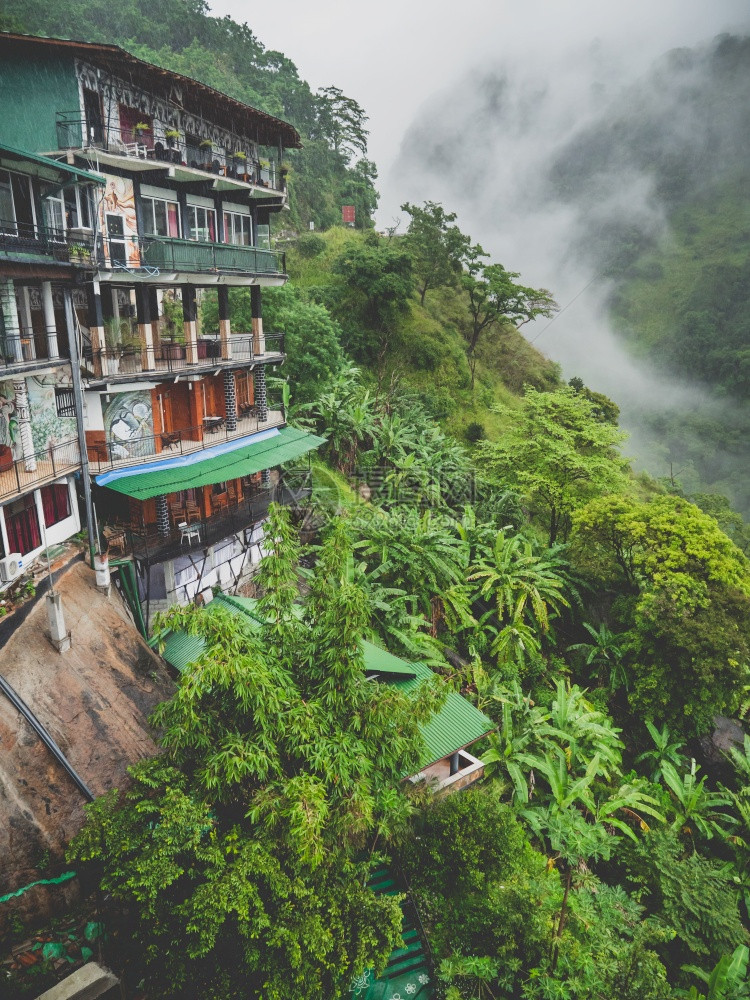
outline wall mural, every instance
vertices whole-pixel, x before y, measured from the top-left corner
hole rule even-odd
[[[122,266],[140,267],[140,258],[137,240],[137,225],[134,190],[132,180],[122,177],[104,174],[106,182],[105,191],[99,205],[99,217],[100,229],[105,237],[105,255],[108,259],[118,261]]]
[[[76,419],[58,416],[55,395],[55,387],[70,387],[70,379],[63,373],[26,377],[29,401],[34,452],[44,452],[56,445],[77,438]],[[10,446],[14,460],[23,457],[13,385],[12,381],[1,381],[0,386],[0,444]]]
[[[111,454],[113,459],[147,457],[155,453],[152,403],[150,391],[134,391],[114,394],[104,409],[103,418],[106,439],[111,442]]]

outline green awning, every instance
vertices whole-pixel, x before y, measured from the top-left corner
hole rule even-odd
[[[97,484],[142,501],[157,496],[240,478],[292,461],[324,443],[324,439],[296,428],[286,427],[275,434],[262,440],[227,450],[214,448],[173,459],[168,459],[140,467],[104,473],[96,477]]]
[[[0,165],[7,167],[10,163],[17,167],[19,163],[26,161],[44,169],[36,171],[44,180],[57,180],[62,175],[66,175],[103,186],[106,182],[103,177],[83,170],[64,162],[32,152],[22,150],[0,143]]]

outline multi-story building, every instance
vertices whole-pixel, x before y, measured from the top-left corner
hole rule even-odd
[[[284,406],[269,399],[266,371],[284,360],[283,334],[263,331],[261,288],[286,281],[284,254],[270,248],[270,216],[286,207],[283,150],[301,145],[291,125],[242,104],[195,81],[144,62],[113,46],[0,33],[2,72],[0,139],[102,179],[103,184],[65,184],[46,191],[40,211],[45,227],[63,233],[81,280],[73,296],[75,336],[80,340],[86,452],[83,457],[93,479],[96,516],[107,528],[112,550],[134,554],[142,597],[152,608],[190,599],[210,586],[235,584],[260,557],[261,523],[270,499],[285,498],[277,467],[316,446],[320,440],[285,426]],[[250,306],[250,329],[232,330],[229,288],[246,288]],[[208,291],[217,299],[218,330],[211,336],[200,330],[199,301]]]
[[[104,181],[71,165],[0,145],[0,590],[6,589],[41,552],[65,540],[81,529],[74,477],[80,478],[82,433],[80,422],[80,393],[74,392],[74,374],[77,370],[77,347],[72,324],[75,306],[86,306],[80,280],[92,277],[91,238],[46,225],[47,205],[59,198],[93,200]],[[78,249],[85,244],[89,248],[86,260]]]

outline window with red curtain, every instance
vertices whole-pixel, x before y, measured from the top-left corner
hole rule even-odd
[[[67,483],[55,484],[46,486],[41,489],[41,496],[45,526],[50,527],[70,516],[69,491]]]
[[[24,555],[41,546],[41,535],[34,494],[31,494],[5,507],[5,520],[10,552],[18,552]]]
[[[153,121],[152,117],[137,109],[121,104],[119,105],[120,137],[122,142],[127,143],[138,142],[149,147],[153,147]],[[144,122],[150,129],[146,132],[136,132],[135,125]]]

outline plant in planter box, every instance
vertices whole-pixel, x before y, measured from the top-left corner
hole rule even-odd
[[[166,129],[164,133],[164,137],[169,147],[173,147],[176,141],[180,140],[180,134],[178,130],[174,129]]]
[[[134,131],[138,136],[142,136],[151,131],[151,127],[148,123],[144,122],[137,122],[134,127]]]
[[[212,140],[208,139],[200,140],[199,148],[205,151],[208,150],[208,151],[212,150],[213,146]]]

